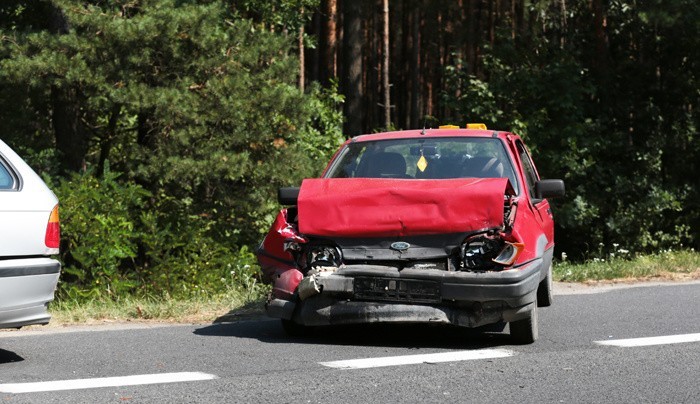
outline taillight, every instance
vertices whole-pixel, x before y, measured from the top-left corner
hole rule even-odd
[[[59,218],[58,205],[56,205],[51,212],[47,226],[46,230],[45,239],[45,244],[48,248],[57,250],[49,253],[58,253],[58,249],[60,244],[60,227]]]

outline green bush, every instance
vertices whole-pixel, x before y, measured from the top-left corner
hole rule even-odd
[[[59,199],[61,216],[63,276],[60,286],[59,296],[67,296],[72,298],[106,296],[112,296],[132,291],[139,285],[133,264],[138,252],[138,246],[141,236],[137,213],[143,208],[148,193],[141,187],[132,183],[121,184],[117,180],[118,174],[106,170],[100,179],[90,173],[76,174],[67,179],[60,180],[54,189]]]
[[[177,199],[163,194],[154,196],[139,185],[129,181],[119,181],[118,174],[106,170],[100,178],[91,173],[75,174],[69,179],[59,181],[55,188],[61,204],[62,248],[61,260],[64,266],[58,297],[72,300],[114,298],[132,295],[172,297],[219,294],[236,287],[253,296],[259,296],[261,286],[257,281],[257,268],[254,255],[247,247],[238,248],[212,236],[211,229],[217,224],[210,217],[191,213],[191,201]]]

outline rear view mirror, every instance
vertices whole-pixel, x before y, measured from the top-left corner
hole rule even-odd
[[[429,157],[435,156],[438,154],[437,145],[423,145],[421,146],[411,146],[410,150],[410,154],[414,156],[419,156],[424,155],[422,156]]]
[[[298,197],[299,195],[300,187],[280,187],[278,190],[278,202],[282,205],[286,205],[291,206],[297,204]]]
[[[548,198],[563,197],[565,194],[565,186],[563,180],[559,179],[549,179],[545,180],[541,180],[536,182],[535,187],[536,198],[541,199]]]

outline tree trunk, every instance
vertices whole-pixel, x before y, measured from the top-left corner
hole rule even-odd
[[[337,68],[337,0],[326,0],[324,9],[326,20],[325,24],[324,41],[324,61],[322,65],[321,81],[324,85],[328,85],[331,79],[337,78]]]
[[[566,46],[567,23],[567,11],[566,0],[560,0],[560,48],[562,49]]]
[[[50,91],[51,111],[51,119],[55,135],[56,148],[61,156],[61,169],[64,173],[77,172],[84,168],[85,158],[88,148],[88,134],[82,123],[78,95],[77,91],[72,88],[52,86]],[[69,30],[69,24],[61,9],[51,3],[49,27],[50,32],[57,35],[67,34]]]
[[[345,105],[345,135],[349,137],[355,136],[362,133],[363,112],[362,107],[362,41],[361,14],[364,3],[363,1],[349,0],[343,1],[344,36],[343,43],[344,54],[343,59],[345,71],[343,91],[346,98]]]
[[[100,141],[100,152],[97,169],[97,175],[102,176],[107,162],[109,161],[109,156],[112,146],[112,144],[117,135],[117,126],[121,109],[121,105],[115,103],[112,108],[109,120],[107,125],[106,132]]]
[[[310,51],[311,61],[311,65],[308,70],[307,80],[310,82],[313,81],[320,82],[321,80],[320,76],[321,52],[321,46],[315,46]],[[312,36],[320,39],[322,37],[321,20],[321,14],[317,11],[313,13],[311,24]]]
[[[468,73],[472,75],[476,73],[476,55],[477,51],[476,38],[478,34],[476,30],[475,4],[475,0],[466,0],[466,14],[467,18],[466,39],[467,44],[466,49],[466,64],[468,68]]]
[[[303,92],[305,88],[305,64],[304,29],[304,25],[302,24],[299,29],[298,36],[298,41],[299,63],[299,76],[298,85],[299,89]],[[302,9],[301,11],[302,17],[304,12]]]
[[[420,109],[421,83],[422,83],[420,66],[421,62],[421,37],[420,33],[421,23],[421,15],[420,10],[413,11],[412,32],[412,46],[410,64],[410,75],[412,84],[410,102],[410,127],[415,128],[423,124],[424,114]]]
[[[391,127],[391,105],[390,92],[389,69],[390,58],[389,35],[389,0],[383,0],[383,48],[384,52],[383,59],[383,76],[384,102],[384,125],[387,130]]]
[[[595,44],[594,67],[597,73],[602,75],[607,69],[607,41],[605,33],[605,27],[606,23],[604,15],[602,0],[592,0],[592,9],[594,16],[594,28]]]

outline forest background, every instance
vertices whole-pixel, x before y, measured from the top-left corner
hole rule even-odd
[[[491,128],[518,132],[530,147],[543,178],[564,178],[568,197],[554,202],[558,257],[581,260],[618,253],[630,256],[667,249],[699,248],[700,242],[700,144],[697,140],[700,48],[700,3],[694,0],[272,0],[65,0],[39,1],[4,0],[0,5],[0,136],[38,171],[61,199],[62,259],[64,267],[58,299],[101,299],[129,295],[182,297],[256,285],[257,270],[253,252],[279,208],[275,197],[278,186],[299,184],[303,177],[318,175],[331,154],[345,138],[368,132],[482,122]]]

